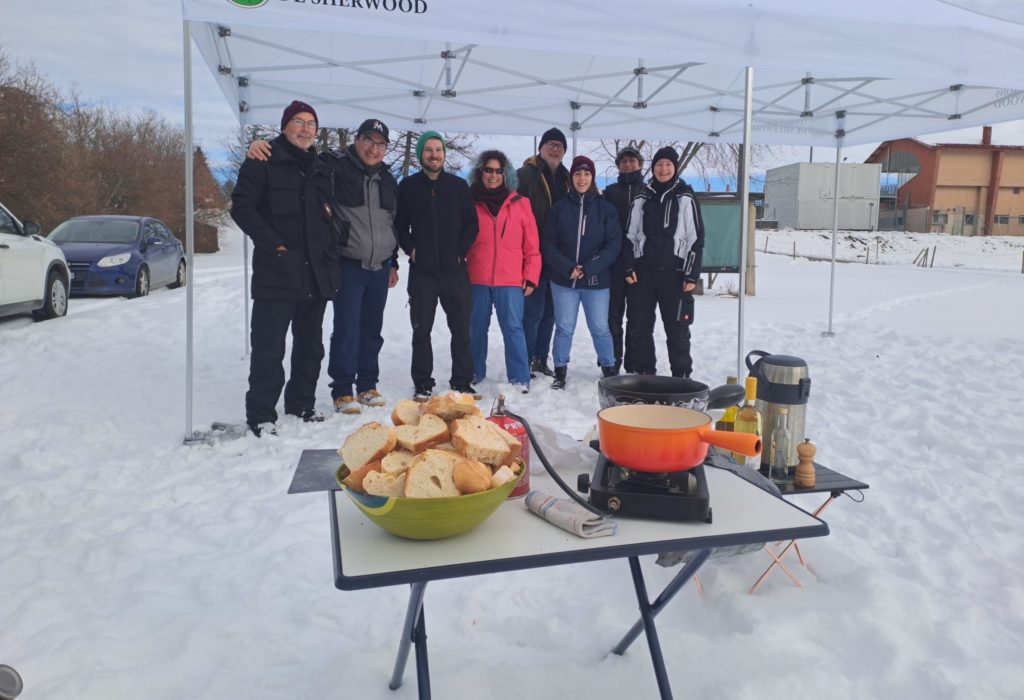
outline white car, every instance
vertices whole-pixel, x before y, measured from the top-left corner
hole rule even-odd
[[[65,256],[59,247],[41,235],[39,223],[27,220],[23,224],[0,202],[0,316],[31,312],[37,320],[41,320],[63,316],[67,313],[69,271]]]

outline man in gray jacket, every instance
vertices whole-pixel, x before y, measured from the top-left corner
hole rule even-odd
[[[333,174],[333,205],[337,231],[342,244],[341,257],[342,274],[340,287],[334,301],[334,317],[328,368],[336,411],[347,414],[360,413],[361,405],[380,406],[386,402],[376,389],[379,376],[379,354],[383,345],[382,326],[388,290],[398,283],[397,238],[394,223],[398,198],[398,183],[383,161],[389,140],[389,129],[380,120],[368,119],[360,125],[354,143],[343,153],[322,154]]]

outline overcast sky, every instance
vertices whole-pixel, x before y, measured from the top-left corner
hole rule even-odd
[[[66,90],[75,85],[84,101],[102,101],[134,111],[153,110],[177,125],[183,122],[183,86],[181,5],[175,0],[101,0],[95,3],[78,0],[0,0],[0,43],[13,61],[32,63],[59,88]],[[224,143],[237,128],[237,122],[197,50],[193,52],[193,81],[195,137],[215,162]],[[477,142],[480,147],[498,146],[507,150],[514,161],[532,151],[532,139],[483,139]],[[1024,121],[994,126],[993,142],[1009,145],[1024,145]],[[981,127],[925,137],[926,142],[978,142]],[[850,162],[862,161],[877,144],[848,148],[843,152]],[[807,149],[801,147],[782,157],[777,165],[807,158]],[[834,161],[835,150],[819,147],[814,148],[814,161]]]

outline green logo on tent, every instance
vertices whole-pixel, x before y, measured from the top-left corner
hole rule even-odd
[[[269,0],[227,0],[232,4],[240,7],[249,8],[254,8],[259,7],[266,4]]]

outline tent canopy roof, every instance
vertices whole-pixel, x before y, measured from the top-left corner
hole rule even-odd
[[[744,66],[754,67],[753,141],[770,144],[833,145],[840,127],[847,145],[1024,118],[1024,12],[1007,0],[862,0],[858,3],[825,2],[812,7],[802,0],[652,0],[596,5],[572,0],[481,4],[473,0],[264,0],[183,0],[184,19],[194,22],[193,37],[241,123],[277,123],[283,106],[296,97],[315,105],[323,126],[353,126],[371,114],[400,129],[537,135],[553,123],[584,138],[637,138],[742,142]]]

